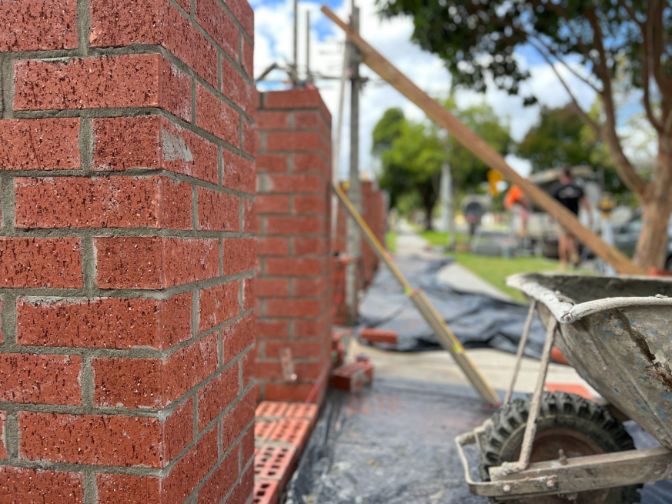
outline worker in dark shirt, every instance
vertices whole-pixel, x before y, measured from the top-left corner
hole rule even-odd
[[[578,216],[581,206],[587,211],[591,228],[592,226],[592,215],[590,205],[582,188],[574,182],[570,168],[564,168],[561,173],[559,185],[555,188],[552,195],[560,203],[571,212]],[[577,243],[575,238],[570,231],[564,228],[560,228],[558,239],[558,251],[562,269],[566,269],[568,264],[577,265],[579,261]]]

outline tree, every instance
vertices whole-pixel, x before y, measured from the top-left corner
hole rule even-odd
[[[457,117],[466,124],[500,154],[505,155],[509,153],[513,145],[508,126],[502,125],[491,107],[483,103],[465,108],[456,110]],[[487,180],[487,173],[490,168],[463,146],[453,137],[449,135],[447,144],[448,154],[448,161],[450,165],[454,185],[458,191],[464,193],[475,190]],[[448,108],[455,110],[454,98],[450,98],[447,103]]]
[[[605,144],[583,120],[572,104],[557,108],[542,107],[538,122],[527,133],[521,142],[517,145],[516,153],[531,162],[533,172],[543,171],[549,168],[567,166],[587,165],[603,173],[605,187],[611,192],[622,193],[625,188],[618,177]],[[599,117],[599,107],[595,106],[590,114]]]
[[[438,197],[439,178],[442,164],[446,158],[446,150],[444,142],[439,138],[435,129],[423,124],[410,122],[404,119],[399,124],[399,131],[387,149],[381,152],[381,157],[383,169],[380,180],[380,185],[389,192],[392,205],[396,206],[399,198],[407,194],[416,192],[425,215],[425,229],[432,230],[432,213]],[[374,140],[374,150],[376,145]]]
[[[519,57],[519,50],[534,50],[548,63],[582,119],[606,144],[615,167],[622,181],[639,198],[643,213],[643,225],[635,256],[636,262],[642,267],[662,265],[667,243],[667,226],[672,208],[670,185],[672,181],[672,6],[668,0],[460,0],[378,0],[382,12],[388,16],[412,15],[414,23],[413,38],[425,49],[441,57],[453,75],[455,84],[484,92],[489,82],[511,94],[522,96],[525,104],[535,103],[535,98],[521,86],[531,76]],[[625,82],[625,90],[638,94],[647,119],[657,136],[657,163],[649,177],[640,174],[626,153],[617,128],[619,121],[616,98],[620,90],[617,82]],[[569,74],[591,88],[600,99],[602,112],[597,119],[581,108],[574,89],[567,78]]]

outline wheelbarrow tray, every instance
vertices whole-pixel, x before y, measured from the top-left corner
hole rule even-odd
[[[630,418],[634,420],[666,447],[672,449],[672,281],[661,279],[634,277],[609,277],[545,274],[521,274],[507,278],[508,285],[520,290],[530,298],[537,301],[537,311],[546,326],[552,316],[558,321],[558,345],[570,363],[585,380],[607,400]]]

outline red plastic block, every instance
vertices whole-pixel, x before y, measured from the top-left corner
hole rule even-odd
[[[263,401],[257,406],[256,413],[257,418],[275,419],[286,418],[299,418],[313,420],[317,415],[318,408],[316,404],[310,403],[298,403],[279,401]]]
[[[375,344],[376,343],[380,343],[392,345],[396,345],[398,341],[398,335],[395,331],[385,330],[370,328],[363,328],[360,333],[361,338],[365,340],[366,342]]]
[[[278,502],[279,492],[279,485],[278,481],[274,480],[261,479],[255,478],[254,489],[254,497],[253,504],[275,504]]]
[[[331,386],[338,389],[350,392],[361,390],[365,386],[371,383],[373,379],[373,365],[367,361],[361,361],[344,365],[334,370],[331,377]]]

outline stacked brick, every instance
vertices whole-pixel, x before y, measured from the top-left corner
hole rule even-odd
[[[124,503],[245,502],[252,496],[256,390],[252,384],[254,304],[252,290],[255,262],[253,199],[255,192],[252,71],[253,13],[245,1],[131,0],[33,0],[0,3],[0,47],[2,102],[0,125],[0,192],[2,216],[0,235],[0,493],[2,502]]]
[[[345,296],[346,288],[346,277],[347,263],[353,259],[346,256],[347,250],[347,220],[345,210],[339,205],[336,218],[336,230],[333,245],[334,255],[333,260],[333,292],[332,307],[335,325],[348,325],[348,313]],[[376,183],[364,179],[361,183],[362,195],[362,216],[380,242],[385,244],[385,238],[387,215],[385,193],[378,188]],[[364,289],[370,285],[381,261],[368,244],[363,238],[361,255],[358,261],[359,278],[361,282],[360,289]]]
[[[331,333],[331,292],[330,197],[331,163],[330,144],[331,118],[318,92],[313,88],[261,93],[257,115],[259,136],[257,158],[257,203],[259,272],[256,289],[259,319],[257,336],[258,340],[255,373],[260,383],[260,395],[267,400],[319,400],[325,387],[330,361]]]

